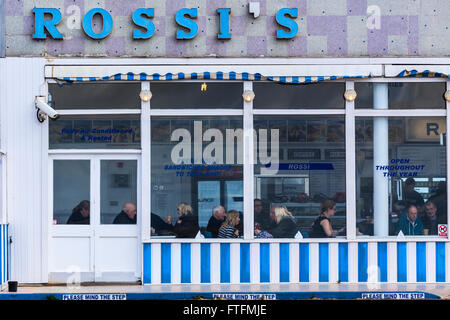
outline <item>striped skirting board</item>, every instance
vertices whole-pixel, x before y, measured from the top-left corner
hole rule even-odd
[[[174,284],[191,283],[195,284],[208,283],[212,284],[227,283],[335,283],[341,282],[358,283],[398,283],[402,282],[415,283],[431,283],[450,282],[450,241],[407,242],[357,242],[191,242],[161,242],[143,243],[143,284]]]
[[[0,224],[0,287],[1,287],[7,283],[8,279],[8,246],[9,248],[8,241],[8,226],[3,224]]]

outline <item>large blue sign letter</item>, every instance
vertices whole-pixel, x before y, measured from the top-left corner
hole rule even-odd
[[[136,10],[135,11],[132,18],[134,23],[138,26],[145,28],[147,30],[145,33],[139,30],[134,30],[133,33],[133,39],[147,39],[151,37],[152,37],[155,32],[155,26],[152,21],[149,20],[144,18],[144,14],[145,15],[150,18],[154,18],[154,8],[140,8]]]
[[[298,32],[298,26],[296,22],[291,19],[287,18],[286,15],[288,15],[292,18],[296,18],[298,15],[298,9],[296,8],[289,9],[287,8],[283,8],[278,11],[276,15],[276,20],[278,24],[289,29],[289,33],[283,30],[277,30],[277,34],[276,35],[277,39],[289,39],[295,37]]]
[[[90,9],[86,14],[83,19],[82,25],[85,32],[88,36],[94,39],[102,39],[109,35],[112,30],[113,26],[113,20],[111,16],[105,9],[99,8]],[[103,22],[103,27],[102,32],[98,34],[94,32],[92,26],[94,14],[101,14]]]
[[[176,20],[177,24],[190,30],[189,34],[181,30],[177,30],[176,33],[176,38],[179,39],[190,39],[194,38],[197,34],[198,30],[198,26],[195,21],[193,21],[185,17],[185,15],[189,15],[192,19],[197,17],[197,8],[193,8],[189,9],[185,8],[184,9],[180,9],[176,14]]]
[[[63,39],[63,35],[57,30],[56,26],[61,20],[61,14],[59,10],[52,8],[35,8],[31,11],[35,14],[35,32],[32,36],[33,39],[45,39],[48,37],[44,31],[45,28],[48,31],[52,38],[57,39]],[[52,15],[52,20],[44,20],[45,13]]]
[[[229,8],[220,8],[217,10],[219,14],[220,27],[218,37],[218,39],[231,39],[231,35],[229,32],[229,25],[230,13],[231,9]]]

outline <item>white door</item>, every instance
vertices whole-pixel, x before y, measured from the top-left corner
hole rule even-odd
[[[139,236],[140,212],[140,163],[138,155],[52,155],[50,159],[50,188],[49,192],[50,226],[49,282],[134,282],[140,279],[140,241]]]

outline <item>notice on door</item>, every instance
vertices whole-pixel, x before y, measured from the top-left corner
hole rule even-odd
[[[126,294],[63,294],[62,296],[62,300],[79,300],[77,301],[86,300],[127,300],[126,298]]]

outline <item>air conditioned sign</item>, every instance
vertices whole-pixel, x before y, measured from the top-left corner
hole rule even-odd
[[[62,15],[59,9],[53,8],[34,8],[33,11],[35,19],[35,29],[32,39],[46,39],[48,35],[54,39],[64,39],[64,35],[59,31],[57,26],[62,20]],[[82,20],[82,27],[86,35],[93,39],[100,40],[105,38],[112,33],[114,23],[113,18],[109,12],[102,8],[95,8],[88,11],[84,16]],[[154,8],[137,8],[132,15],[132,20],[136,28],[132,32],[133,39],[149,39],[156,34],[156,30],[155,25],[152,20],[157,14]],[[199,27],[195,20],[198,14],[198,8],[182,8],[176,12],[174,19],[179,28],[175,35],[177,40],[186,40],[195,38],[199,31]],[[275,18],[276,21],[282,28],[276,31],[276,39],[289,39],[295,37],[298,32],[298,25],[294,19],[298,16],[298,8],[284,8],[277,11]],[[219,19],[219,26],[217,36],[218,40],[224,40],[231,39],[230,26],[230,22],[231,8],[218,8],[217,12]],[[98,16],[102,22],[102,30],[94,30],[93,25],[94,16]]]

